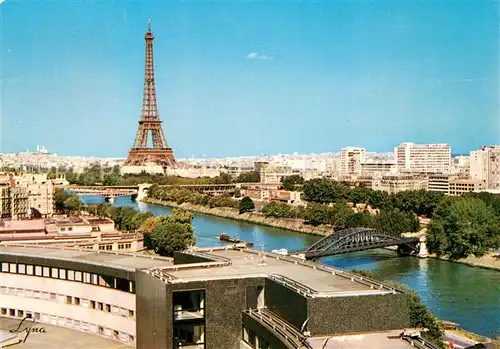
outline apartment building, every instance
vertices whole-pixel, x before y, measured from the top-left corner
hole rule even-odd
[[[260,173],[260,183],[280,183],[284,177],[289,176],[296,174],[300,175],[302,173],[293,170],[289,167],[285,166],[279,166],[267,163],[263,163],[258,166]]]
[[[355,147],[346,147],[341,149],[340,156],[340,171],[342,175],[351,174],[361,174],[362,170],[362,165],[366,159],[366,152],[365,148]]]
[[[427,179],[425,176],[415,175],[391,175],[389,176],[383,176],[380,180],[374,181],[373,180],[372,189],[377,190],[385,191],[390,194],[394,194],[399,192],[411,190],[427,190]]]
[[[397,168],[395,161],[375,161],[367,161],[361,164],[361,174],[364,176],[369,176],[391,174],[396,174]]]
[[[485,146],[480,149],[470,153],[470,179],[475,180],[484,181],[487,189],[500,189],[500,145],[492,145],[490,146]]]
[[[450,181],[449,186],[449,195],[454,196],[460,196],[472,192],[478,192],[486,190],[486,185],[485,181],[480,180],[464,179],[456,179]]]
[[[5,218],[18,219],[28,217],[30,214],[30,208],[29,203],[28,192],[25,188],[13,187],[8,183],[0,183],[0,218]]]
[[[449,176],[451,175],[439,174],[428,175],[428,181],[427,190],[431,191],[440,192],[446,194],[448,194],[450,189],[450,180],[452,180],[456,177]]]
[[[451,159],[451,147],[446,144],[417,144],[408,142],[406,143],[402,143],[394,149],[394,157],[396,161],[398,171],[402,173],[406,172],[417,173],[439,173],[446,174],[450,173]]]

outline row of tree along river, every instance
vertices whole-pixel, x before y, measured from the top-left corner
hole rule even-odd
[[[456,263],[433,259],[420,259],[413,257],[398,257],[395,252],[382,249],[373,250],[324,258],[320,262],[346,269],[359,269],[371,271],[381,280],[391,280],[403,283],[418,292],[423,302],[441,319],[459,323],[463,328],[489,337],[500,336],[500,271],[476,268]],[[268,251],[276,249],[300,250],[317,241],[319,237],[305,234],[201,214],[194,214],[193,225],[197,239],[197,246],[204,247],[225,245],[217,238],[222,232],[236,238],[255,243],[253,248]],[[163,206],[132,202],[129,197],[122,197],[115,200],[115,206],[130,206],[142,211],[149,211],[156,215],[171,214],[171,209]],[[102,203],[104,199],[97,197],[83,197],[84,203]]]

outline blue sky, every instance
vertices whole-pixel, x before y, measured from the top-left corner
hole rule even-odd
[[[62,155],[125,157],[134,139],[142,103],[144,56],[144,33],[150,16],[155,36],[155,59],[159,110],[168,142],[178,157],[231,156],[297,152],[301,153],[338,151],[342,146],[364,146],[370,151],[389,151],[401,141],[450,143],[454,153],[466,153],[482,145],[500,142],[499,85],[499,2],[486,0],[436,1],[385,0],[381,1],[258,1],[183,2],[179,1],[63,1],[7,0],[0,5],[2,114],[0,152],[17,152],[41,144]]]

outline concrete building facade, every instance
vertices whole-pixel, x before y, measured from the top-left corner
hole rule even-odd
[[[0,282],[0,309],[2,317],[22,319],[26,316],[33,317],[37,322],[52,324],[108,338],[133,347],[150,349],[191,348],[222,348],[227,349],[250,348],[304,348],[319,349],[326,338],[347,334],[376,333],[395,348],[411,348],[401,340],[389,338],[409,326],[408,298],[404,292],[370,279],[341,270],[292,257],[246,249],[219,248],[187,251],[174,254],[174,259],[147,256],[84,250],[13,246],[0,246],[1,277]]]
[[[424,173],[431,173],[446,174],[450,173],[451,159],[451,147],[446,144],[417,144],[408,142],[406,143],[402,143],[394,149],[394,157],[396,161],[398,171],[401,172]]]
[[[500,145],[492,145],[490,146],[486,146],[470,153],[470,179],[475,180],[484,181],[487,189],[500,189]]]
[[[366,157],[366,152],[365,148],[355,147],[346,147],[341,149],[340,156],[340,174],[361,174],[362,170],[362,165],[365,161]]]

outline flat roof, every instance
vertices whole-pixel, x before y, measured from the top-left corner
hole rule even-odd
[[[27,338],[25,343],[13,346],[13,348],[33,349],[46,348],[56,349],[79,348],[84,349],[88,348],[111,349],[129,349],[133,347],[99,336],[98,335],[42,323],[36,323],[31,327],[44,328],[46,333],[31,332]],[[17,319],[0,317],[0,330],[6,331],[17,328],[21,319]],[[27,332],[19,333],[19,338],[24,340]]]
[[[0,232],[25,231],[43,231],[45,228],[44,220],[40,219],[34,220],[16,220],[0,221]]]
[[[163,272],[172,283],[180,282],[219,279],[253,277],[262,277],[275,276],[275,280],[297,288],[303,292],[320,296],[333,296],[394,293],[390,287],[379,288],[380,283],[373,285],[359,277],[342,270],[328,267],[319,264],[277,254],[257,251],[248,249],[244,250],[237,250],[229,248],[215,248],[213,249],[198,249],[193,252],[197,251],[231,261],[225,265],[206,268],[205,263],[178,265],[164,269]]]
[[[70,261],[115,267],[129,270],[165,267],[173,265],[172,259],[163,257],[149,256],[140,254],[115,252],[97,251],[88,249],[66,248],[54,246],[13,245],[0,245],[0,255],[4,254],[28,256],[35,258],[45,258],[63,260],[70,260]]]
[[[351,335],[347,335],[328,337],[318,337],[308,338],[308,342],[312,347],[314,349],[341,349],[346,348],[369,349],[377,348],[388,349],[403,349],[414,347],[401,338],[389,338],[392,337],[397,337],[403,330],[398,331],[391,331],[375,333],[371,333]]]

